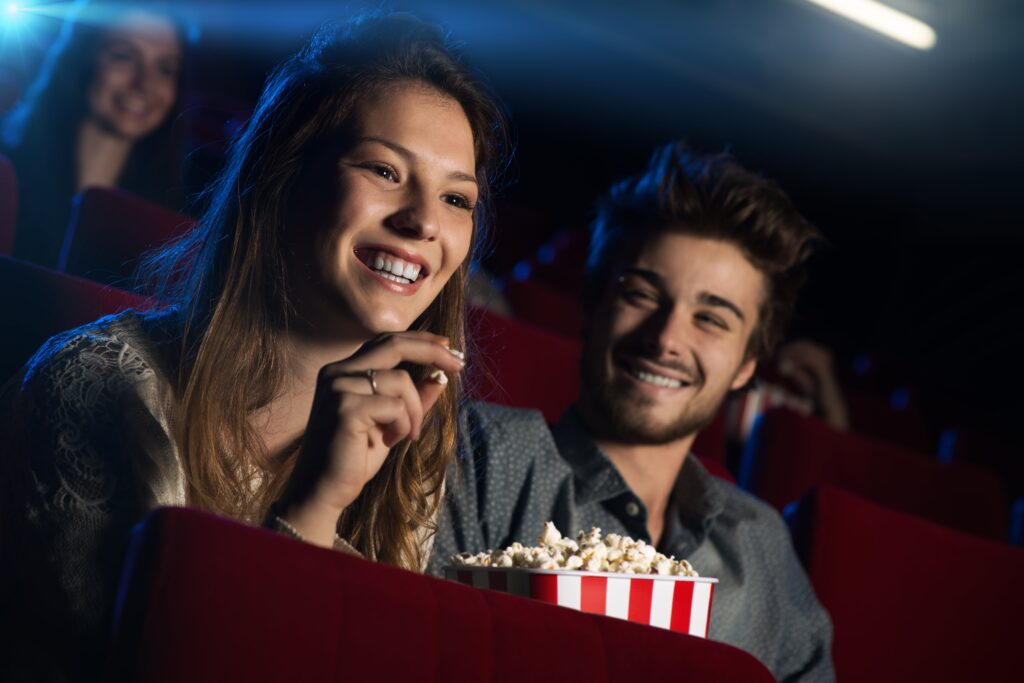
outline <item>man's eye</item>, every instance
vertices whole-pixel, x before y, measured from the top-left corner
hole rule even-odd
[[[698,322],[704,325],[708,325],[723,330],[728,330],[728,326],[721,318],[707,313],[698,313],[695,317]]]
[[[642,304],[654,303],[658,300],[652,293],[645,290],[635,289],[625,289],[622,294],[627,301],[631,303]]]
[[[458,194],[447,194],[442,197],[442,201],[452,206],[470,211],[474,210],[474,205],[465,196]]]

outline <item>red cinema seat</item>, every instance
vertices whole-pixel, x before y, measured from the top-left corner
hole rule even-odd
[[[193,219],[158,206],[122,190],[106,188],[89,188],[77,196],[58,265],[58,270],[108,284],[122,284],[131,278],[140,256],[147,251],[183,234],[194,226]]]
[[[966,464],[941,464],[927,456],[879,440],[834,430],[817,420],[779,409],[768,412],[762,417],[746,450],[739,478],[741,485],[780,509],[798,498],[811,487],[822,484],[833,484],[898,510],[923,517],[958,530],[998,540],[1006,540],[1009,510],[1007,496],[1000,481],[986,469]]]
[[[18,196],[18,190],[16,174],[13,166],[6,156],[0,155],[0,255],[13,255],[17,218]]]
[[[549,422],[556,421],[576,399],[578,390],[580,349],[578,342],[528,324],[482,309],[471,309],[469,327],[472,340],[470,366],[467,376],[470,396],[477,399],[514,407],[537,408]]]
[[[143,682],[298,681],[504,681],[561,680],[617,681],[638,675],[668,680],[684,678],[691,683],[719,681],[772,682],[772,676],[752,656],[727,645],[432,578],[326,550],[190,509],[163,509],[151,515],[138,530],[122,581],[106,680]]]
[[[4,328],[0,340],[0,383],[19,369],[46,340],[53,335],[123,309],[144,306],[147,300],[136,295],[5,256],[0,256],[0,290],[6,293],[0,313]]]
[[[724,409],[719,411],[715,418],[709,425],[699,432],[692,447],[692,451],[699,456],[705,463],[712,462],[716,465],[715,473],[727,472],[727,449],[726,414]],[[730,481],[735,481],[730,472],[728,476]]]
[[[935,439],[924,415],[912,400],[913,393],[909,388],[895,388],[888,397],[873,393],[854,389],[848,389],[844,391],[852,431],[901,445],[919,452],[933,452]]]
[[[506,286],[504,292],[517,318],[572,339],[579,339],[583,329],[583,314],[577,299],[571,295],[550,288],[533,280],[518,281],[513,279]]]
[[[976,538],[875,504],[834,487],[825,486],[805,496],[790,519],[794,541],[819,599],[831,616],[834,627],[833,654],[837,680],[902,682],[937,681],[1019,681],[1024,668],[1024,649],[1020,644],[1021,620],[1024,615],[1024,549]]]

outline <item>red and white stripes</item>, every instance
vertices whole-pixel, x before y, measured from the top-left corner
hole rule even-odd
[[[613,574],[494,568],[446,567],[447,578],[469,585],[536,599],[586,612],[615,617],[706,638],[715,579],[682,577]]]

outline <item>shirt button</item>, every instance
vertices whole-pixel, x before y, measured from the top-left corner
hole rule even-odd
[[[629,501],[625,506],[625,511],[630,517],[634,517],[638,516],[640,512],[640,508],[638,504],[633,501]]]

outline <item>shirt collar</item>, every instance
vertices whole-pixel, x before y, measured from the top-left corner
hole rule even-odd
[[[606,454],[595,444],[590,433],[579,415],[577,408],[573,404],[551,429],[560,454],[573,470],[576,504],[583,504],[610,499],[631,491],[628,486]]]
[[[597,446],[579,414],[578,409],[573,404],[551,429],[560,454],[573,470],[577,505],[607,500],[632,491],[605,453]],[[685,527],[698,536],[703,536],[724,507],[724,499],[718,482],[691,453],[685,460],[677,481],[670,507],[675,513],[668,516],[679,520]]]
[[[675,490],[670,504],[675,510],[675,516],[688,528],[695,532],[705,533],[715,519],[724,510],[724,500],[721,483],[712,476],[691,452],[685,460],[676,484]]]

